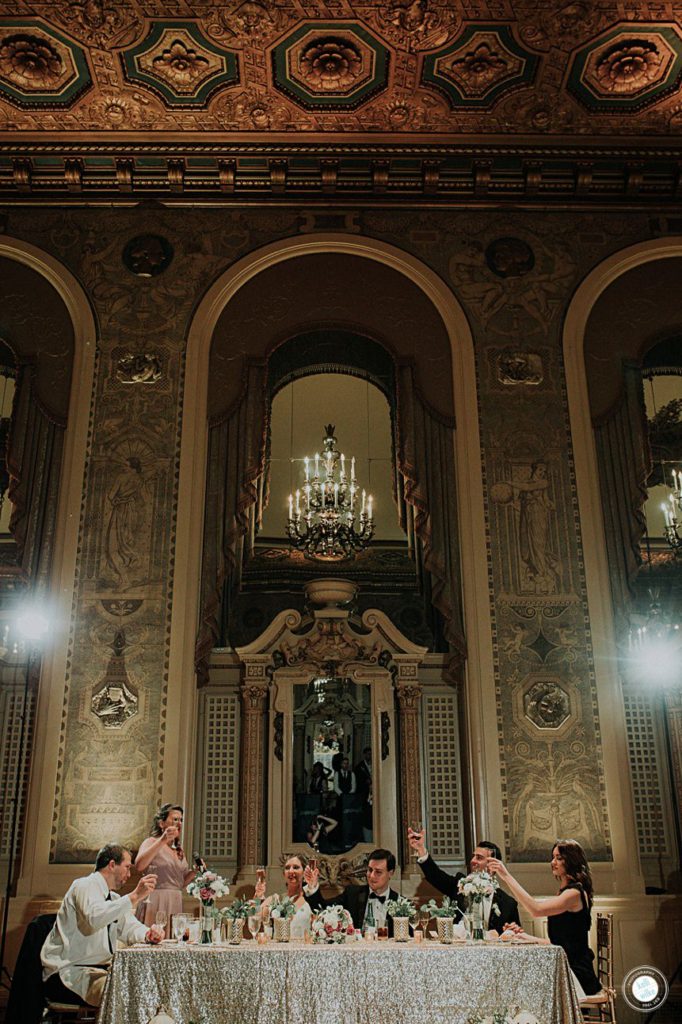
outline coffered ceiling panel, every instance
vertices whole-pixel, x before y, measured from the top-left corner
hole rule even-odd
[[[658,201],[682,196],[682,0],[226,0],[70,0],[66,3],[20,0],[0,4],[0,194],[62,195],[191,194],[199,202],[217,196],[288,198],[415,199],[460,203],[498,201]]]
[[[218,5],[210,0],[77,0],[61,3],[38,2],[0,3],[0,131],[39,132],[237,133],[360,133],[497,136],[521,132],[534,134],[665,135],[678,132],[682,119],[680,90],[682,2],[636,3],[547,0],[326,0],[229,0]]]

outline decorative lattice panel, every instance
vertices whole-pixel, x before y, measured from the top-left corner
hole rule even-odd
[[[239,702],[236,695],[216,695],[206,694],[204,698],[202,780],[201,784],[202,796],[201,800],[202,814],[201,849],[207,858],[231,859],[237,856],[237,815],[239,732]]]
[[[457,703],[455,694],[424,695],[422,704],[425,742],[425,770],[426,796],[428,808],[428,844],[430,852],[437,858],[451,860],[465,857],[463,831],[460,818],[461,812]]]
[[[21,782],[19,794],[17,849],[21,849],[21,831],[23,824],[28,778],[29,759],[26,753],[31,750],[35,702],[32,694],[29,695],[28,714],[24,739],[23,762],[19,767],[21,735],[21,722],[24,706],[24,697],[23,690],[10,689],[3,692],[0,698],[0,791],[3,795],[0,801],[0,857],[9,858],[10,852],[13,806],[17,781],[17,773],[21,771]]]
[[[655,712],[651,702],[645,695],[624,691],[625,715],[638,842],[641,855],[668,855],[668,850],[661,791],[661,782],[658,764],[658,750]]]

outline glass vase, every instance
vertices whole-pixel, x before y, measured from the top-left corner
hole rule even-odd
[[[290,932],[291,922],[289,918],[273,918],[273,938],[275,942],[290,942]]]
[[[454,935],[454,917],[444,917],[438,916],[436,919],[438,939],[441,943],[448,944],[452,943]]]
[[[393,919],[393,936],[395,941],[402,942],[407,942],[409,939],[409,918],[405,917],[397,917]]]
[[[203,904],[200,917],[200,944],[213,944],[214,915],[212,904]]]
[[[470,930],[470,936],[471,940],[476,942],[485,940],[486,932],[483,911],[483,903],[482,899],[470,899],[468,906],[468,912],[467,916]]]

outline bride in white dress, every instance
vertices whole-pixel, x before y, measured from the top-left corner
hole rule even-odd
[[[300,855],[292,855],[286,861],[283,868],[283,874],[286,887],[286,896],[290,897],[295,903],[297,908],[295,916],[291,920],[290,939],[302,939],[304,935],[310,928],[312,911],[303,893],[305,863]],[[267,921],[272,901],[272,896],[264,900],[261,911],[264,920]],[[265,881],[257,883],[255,894],[256,898],[262,899],[265,894]]]

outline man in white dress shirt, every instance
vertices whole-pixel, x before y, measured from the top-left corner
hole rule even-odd
[[[89,1005],[100,1006],[108,970],[118,941],[128,944],[139,942],[158,943],[164,934],[154,927],[149,929],[134,917],[134,909],[156,886],[156,875],[144,875],[133,892],[121,898],[116,892],[128,880],[131,869],[131,852],[119,844],[107,844],[98,853],[93,873],[72,883],[64,898],[55,923],[42,948],[43,979],[48,996],[56,999],[65,998],[63,987],[76,994]]]

